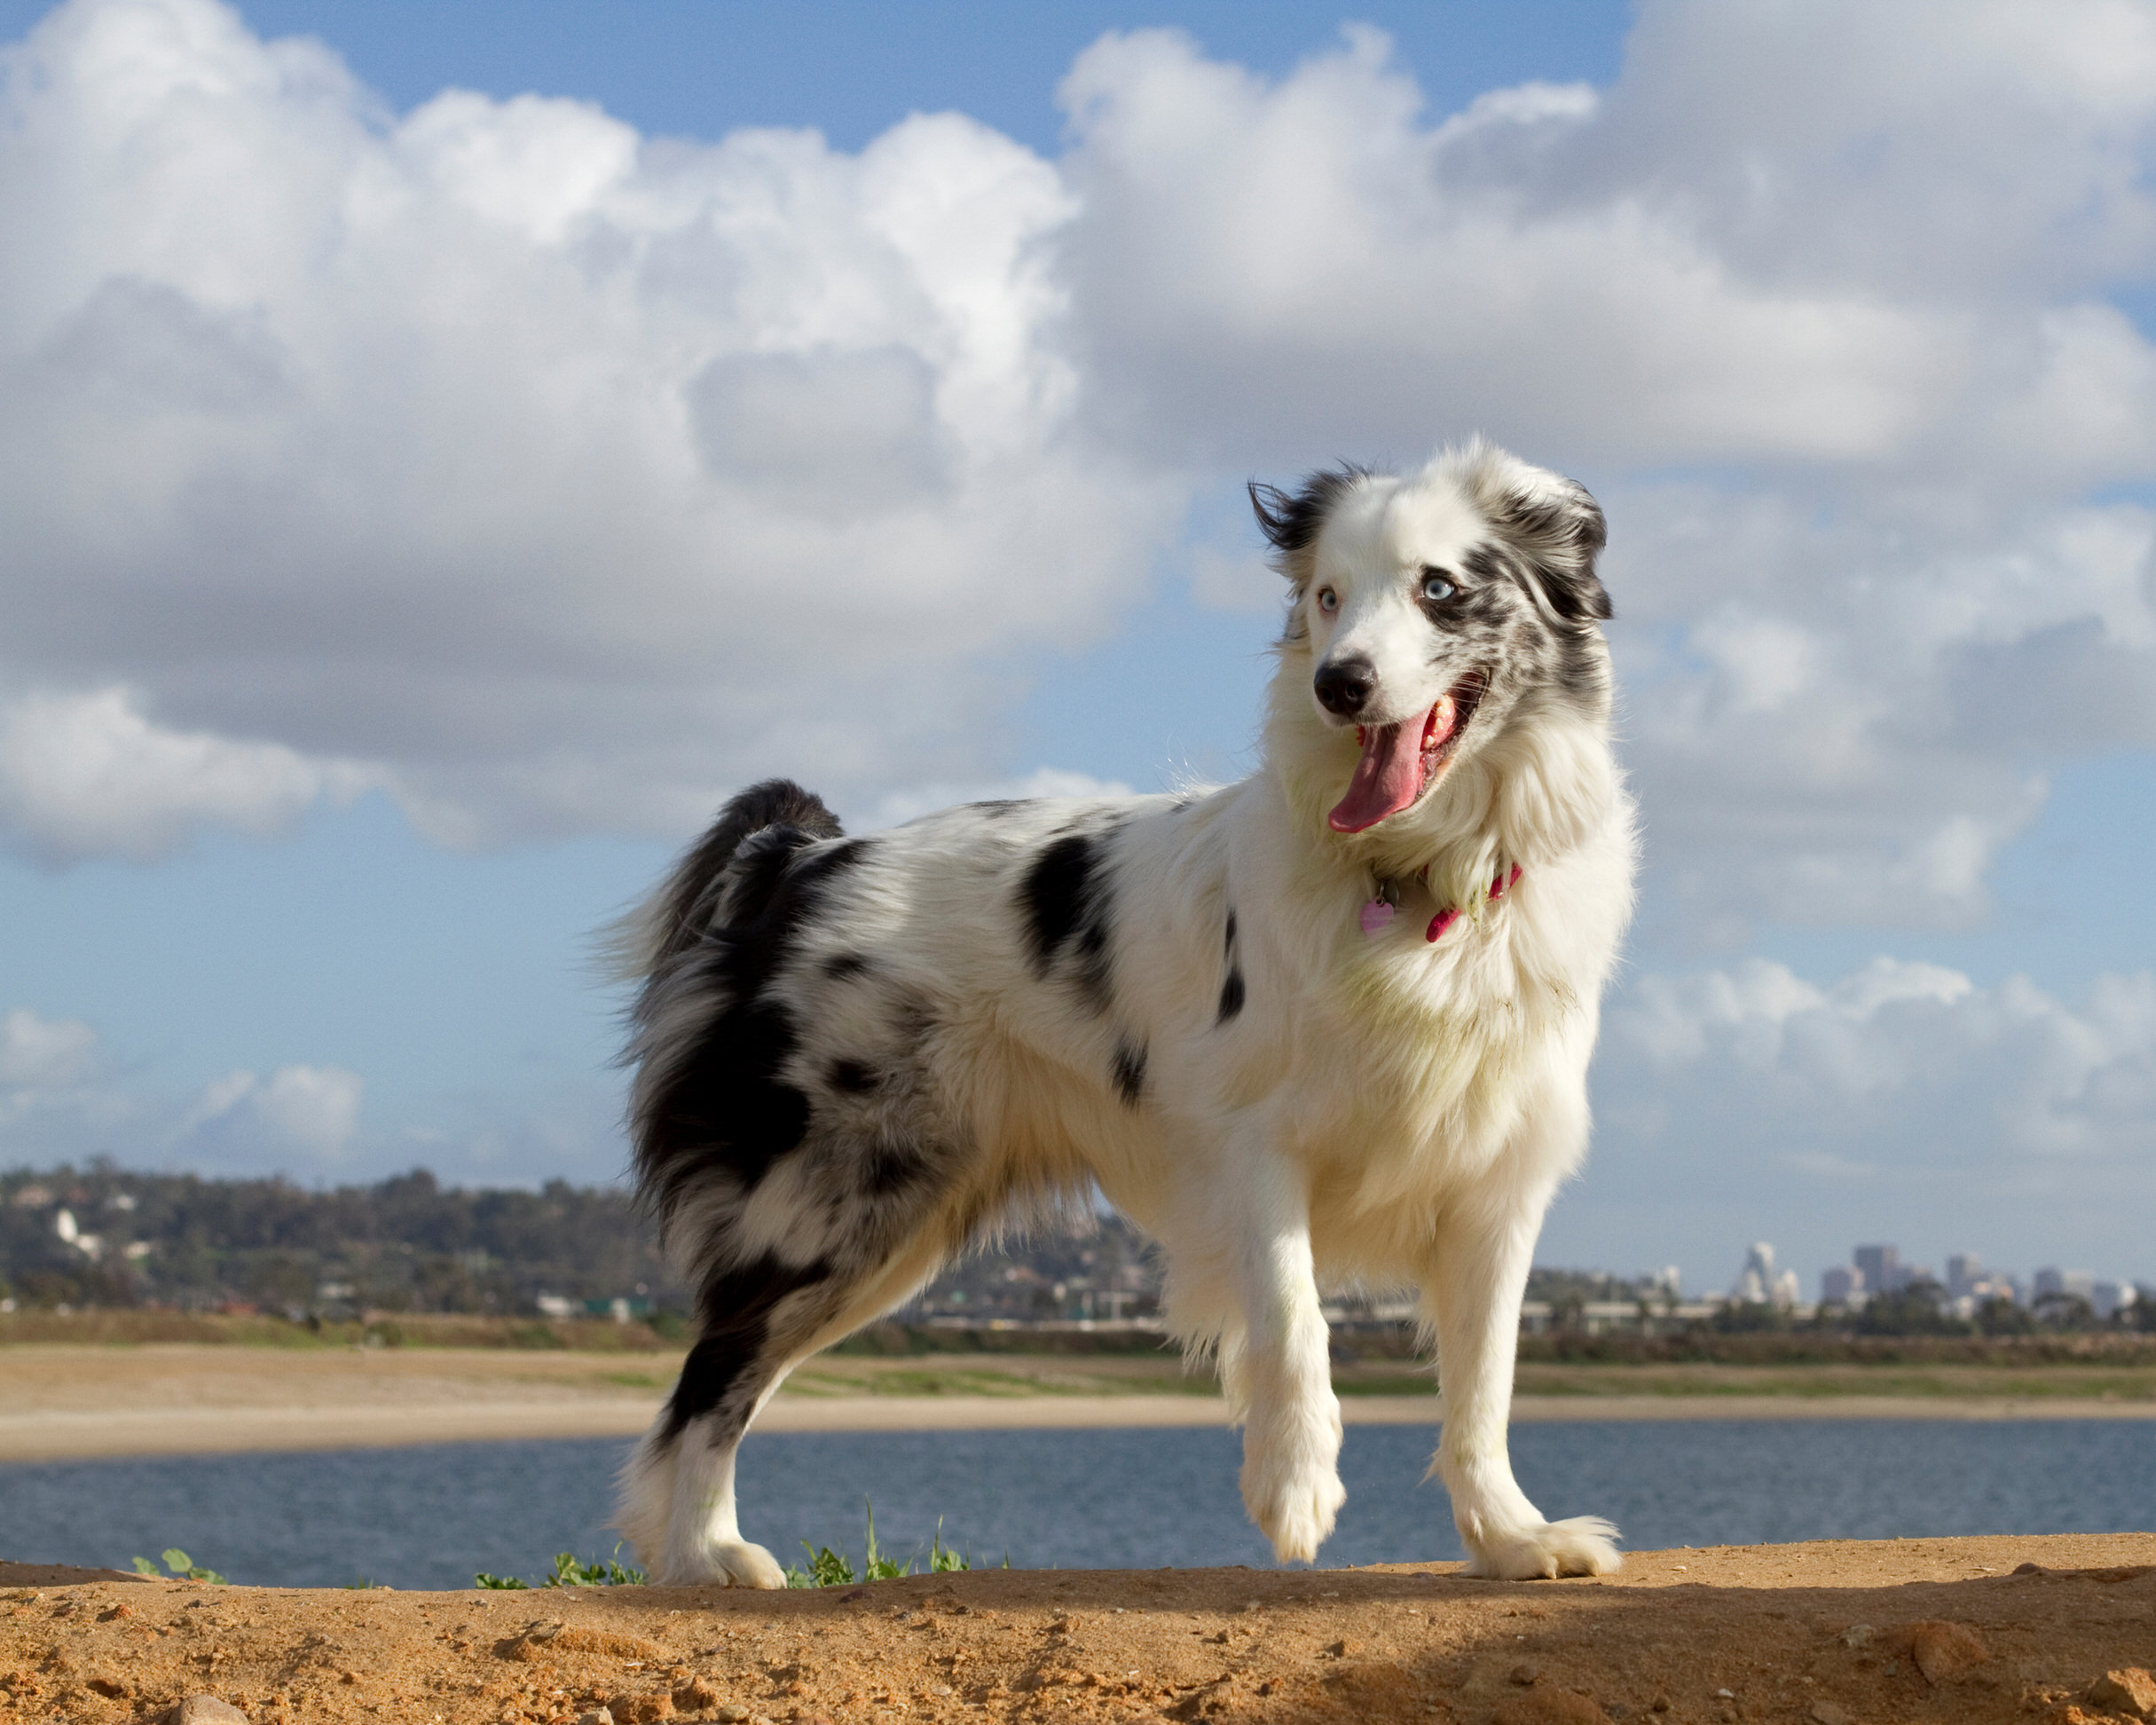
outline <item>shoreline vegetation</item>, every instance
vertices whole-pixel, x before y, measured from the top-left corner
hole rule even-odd
[[[1662,1335],[1540,1333],[1518,1339],[1521,1393],[1632,1394],[1646,1384],[1748,1384],[1746,1393],[1846,1393],[1914,1373],[1900,1393],[1991,1393],[1952,1384],[2026,1377],[2030,1392],[2156,1397],[2156,1332],[2063,1330],[2010,1335],[1872,1335],[1806,1330],[1726,1332],[1696,1328]],[[19,1348],[216,1348],[298,1353],[444,1351],[680,1359],[689,1337],[681,1322],[373,1311],[344,1321],[291,1321],[275,1315],[138,1308],[0,1311],[0,1356]],[[1210,1393],[1208,1375],[1185,1374],[1174,1347],[1156,1327],[1101,1324],[979,1327],[888,1323],[869,1327],[800,1368],[791,1388],[814,1374],[882,1393],[871,1385],[968,1377],[1014,1378],[1052,1392],[1059,1374],[1182,1382],[1190,1393]],[[1413,1331],[1405,1325],[1337,1326],[1332,1344],[1336,1384],[1342,1394],[1423,1394],[1431,1382]],[[1656,1387],[1655,1393],[1715,1393],[1711,1389]]]

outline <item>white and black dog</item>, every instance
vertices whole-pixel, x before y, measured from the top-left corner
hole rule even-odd
[[[914,1295],[952,1256],[1008,1220],[1101,1193],[1160,1243],[1170,1327],[1189,1351],[1211,1350],[1244,1434],[1243,1501],[1282,1561],[1312,1558],[1344,1499],[1320,1285],[1416,1287],[1440,1366],[1444,1426],[1436,1461],[1476,1574],[1515,1578],[1609,1571],[1619,1561],[1604,1520],[1546,1520],[1515,1483],[1506,1441],[1521,1300],[1545,1209],[1587,1145],[1586,1068],[1633,894],[1634,815],[1612,756],[1601,510],[1581,486],[1477,442],[1405,478],[1352,469],[1315,474],[1295,495],[1254,484],[1251,500],[1292,590],[1257,773],[1206,794],[968,804],[874,836],[846,838],[820,799],[782,780],[738,795],[633,923],[634,1161],[673,1259],[696,1292],[700,1329],[668,1404],[626,1470],[620,1524],[657,1580],[783,1586],[781,1567],[736,1526],[735,1461],[745,1429],[794,1365]]]

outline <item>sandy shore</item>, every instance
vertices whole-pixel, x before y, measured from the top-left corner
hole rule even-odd
[[[482,1441],[636,1436],[652,1423],[657,1400],[560,1400],[358,1407],[140,1410],[0,1416],[0,1462],[79,1460],[143,1455],[346,1449]],[[1120,1396],[1026,1398],[865,1398],[847,1400],[779,1398],[758,1422],[758,1431],[1027,1430],[1225,1425],[1226,1406],[1213,1398]],[[2156,1418],[2145,1406],[2079,1401],[1948,1403],[1912,1398],[1856,1398],[1807,1403],[1783,1398],[1734,1397],[1710,1401],[1636,1397],[1584,1399],[1523,1398],[1514,1405],[1514,1422],[1914,1419],[1963,1421]],[[1438,1424],[1443,1407],[1436,1398],[1357,1398],[1342,1402],[1347,1424]]]
[[[1763,1721],[1807,1724],[2121,1725],[2156,1649],[2156,1536],[2121,1535],[1857,1542],[1633,1553],[1615,1577],[1524,1584],[1472,1581],[1448,1564],[1324,1571],[980,1571],[780,1595],[641,1587],[496,1595],[221,1587],[0,1564],[0,1719],[143,1724],[193,1693],[217,1697],[256,1725],[370,1725],[383,1719],[461,1725],[524,1725],[606,1716],[623,1725],[681,1717],[759,1725],[885,1721],[1231,1721],[1283,1725],[1437,1721],[1452,1725],[1686,1725]]]
[[[173,1453],[339,1448],[523,1438],[629,1437],[649,1426],[678,1362],[674,1358],[438,1350],[277,1351],[184,1345],[134,1348],[17,1348],[0,1355],[0,1462]],[[1078,1428],[1225,1424],[1226,1409],[1210,1385],[1159,1360],[844,1361],[814,1361],[765,1413],[757,1429],[767,1431]],[[1513,1413],[1516,1422],[1705,1419],[2153,1419],[2156,1400],[2023,1394],[1725,1393],[1700,1376],[1669,1380],[1656,1394],[1610,1394],[1608,1373],[1591,1381],[1601,1393],[1519,1396]],[[1349,1423],[1437,1424],[1443,1406],[1435,1395],[1342,1394],[1342,1414]]]

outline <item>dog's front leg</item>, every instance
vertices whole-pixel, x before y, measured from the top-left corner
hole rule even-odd
[[[1222,1364],[1225,1389],[1245,1428],[1245,1458],[1240,1481],[1246,1508],[1282,1562],[1310,1560],[1333,1529],[1345,1494],[1336,1470],[1342,1434],[1338,1405],[1330,1383],[1328,1332],[1315,1284],[1306,1193],[1300,1171],[1266,1155],[1243,1169],[1243,1183],[1233,1199],[1231,1280],[1243,1325],[1241,1335],[1226,1339]]]
[[[1513,1579],[1612,1572],[1622,1562],[1615,1547],[1616,1527],[1597,1516],[1548,1522],[1518,1486],[1510,1467],[1507,1438],[1521,1303],[1548,1193],[1545,1190],[1481,1195],[1458,1207],[1438,1235],[1435,1262],[1424,1289],[1425,1310],[1436,1332],[1444,1423],[1433,1470],[1442,1477],[1451,1497],[1456,1524],[1470,1555],[1469,1574]]]

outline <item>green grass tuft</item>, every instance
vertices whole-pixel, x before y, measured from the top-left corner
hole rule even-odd
[[[572,1551],[555,1554],[552,1572],[537,1585],[543,1587],[646,1585],[649,1579],[647,1571],[619,1563],[615,1556],[586,1563],[578,1561]],[[529,1590],[533,1585],[523,1579],[480,1571],[475,1574],[474,1586],[480,1589]]]
[[[213,1585],[229,1585],[225,1577],[212,1570],[196,1565],[185,1551],[177,1548],[169,1548],[161,1556],[171,1578],[190,1579]],[[138,1555],[131,1559],[132,1566],[137,1572],[149,1576],[159,1576],[160,1571],[148,1559]]]
[[[865,1499],[867,1527],[863,1564],[858,1574],[848,1558],[827,1547],[815,1548],[801,1540],[803,1549],[808,1553],[808,1564],[787,1569],[790,1587],[810,1588],[854,1585],[858,1582],[893,1579],[917,1572],[919,1553],[901,1563],[879,1548],[874,1528],[872,1503]],[[944,1546],[940,1537],[942,1523],[940,1516],[926,1556],[928,1573],[950,1573],[971,1570],[970,1556]],[[1002,1567],[1010,1567],[1007,1554]]]

